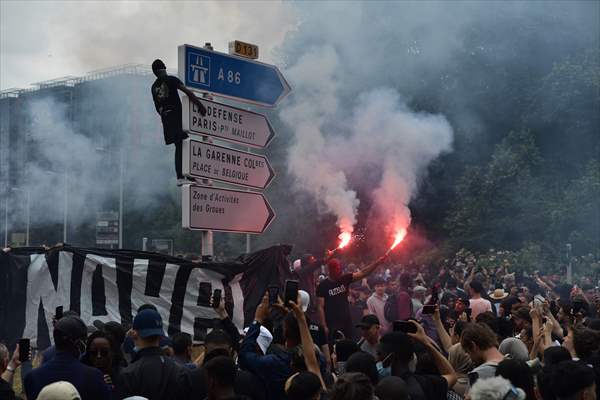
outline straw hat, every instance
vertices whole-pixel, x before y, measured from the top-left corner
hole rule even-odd
[[[508,293],[504,291],[503,287],[498,289],[493,290],[495,291],[489,293],[489,297],[492,299],[497,300],[502,300],[508,297]]]

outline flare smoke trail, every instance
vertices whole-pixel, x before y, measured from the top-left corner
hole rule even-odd
[[[359,202],[355,192],[348,187],[346,175],[334,164],[334,160],[327,156],[329,144],[323,134],[323,125],[333,118],[338,111],[338,100],[336,96],[337,83],[333,75],[338,66],[338,60],[335,51],[329,47],[314,49],[301,57],[297,64],[288,70],[288,74],[296,84],[297,91],[294,101],[281,112],[282,119],[295,131],[296,142],[289,151],[289,171],[295,176],[298,187],[313,194],[324,212],[333,213],[337,218],[338,225],[343,232],[352,232],[356,220],[356,215]],[[322,80],[313,80],[315,74],[322,76]]]

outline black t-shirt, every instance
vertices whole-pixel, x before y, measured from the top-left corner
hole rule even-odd
[[[351,324],[351,319],[348,301],[348,287],[353,281],[351,272],[341,276],[336,282],[329,279],[322,281],[317,288],[317,296],[324,298],[324,309],[327,324],[330,330],[334,329],[343,328]]]
[[[186,139],[188,136],[182,129],[182,107],[178,92],[178,87],[183,83],[176,77],[170,75],[165,77],[157,78],[153,84],[151,89],[155,106],[157,111],[161,117],[163,126],[164,139],[167,145],[173,143]]]
[[[163,77],[157,78],[153,84],[151,89],[153,98],[157,112],[164,118],[168,116],[172,112],[180,112],[182,108],[181,102],[178,93],[178,87],[183,84],[176,76],[167,76]]]

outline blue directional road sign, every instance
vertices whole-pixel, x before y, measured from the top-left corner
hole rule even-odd
[[[263,63],[240,57],[187,45],[180,45],[178,49],[178,73],[179,77],[187,87],[201,91],[209,92],[215,95],[229,98],[263,106],[273,107],[291,91],[290,87],[281,73],[276,66]]]

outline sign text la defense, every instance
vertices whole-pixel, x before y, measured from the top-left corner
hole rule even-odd
[[[267,146],[275,136],[275,134],[266,116],[261,114],[235,107],[204,99],[200,100],[206,108],[207,111],[205,116],[201,115],[196,105],[189,101],[188,96],[183,96],[182,101],[182,121],[184,130],[193,134],[204,135],[208,135],[231,142],[245,145],[257,148],[263,148]]]

